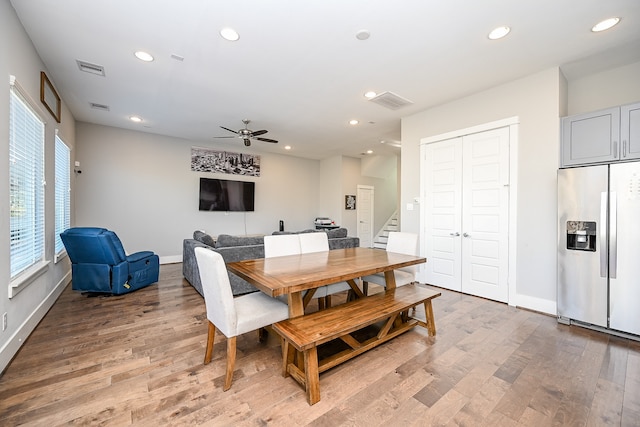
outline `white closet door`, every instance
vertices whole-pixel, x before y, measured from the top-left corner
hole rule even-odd
[[[425,210],[425,242],[427,263],[425,265],[425,273],[426,283],[461,292],[461,215],[462,207],[461,203],[462,161],[462,137],[449,140],[427,145],[425,153],[426,167],[425,183],[426,187]]]
[[[504,302],[508,301],[508,222],[509,190],[509,128],[502,128],[465,136],[463,140],[462,203],[462,292]]]

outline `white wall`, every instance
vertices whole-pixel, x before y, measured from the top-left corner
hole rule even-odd
[[[560,97],[563,77],[556,67],[411,116],[402,120],[402,179],[401,206],[411,203],[413,198],[420,195],[419,168],[419,143],[421,138],[429,137],[515,116],[519,118],[518,168],[510,174],[516,174],[518,184],[517,207],[517,223],[516,229],[517,237],[516,248],[510,248],[510,256],[516,256],[516,294],[515,301],[517,305],[555,314],[556,286],[556,174],[558,164],[559,138]],[[421,208],[410,211],[403,209],[401,213],[402,230],[419,232]]]
[[[568,85],[568,115],[579,114],[619,105],[634,103],[640,101],[640,61],[635,63],[612,69],[571,81]]]
[[[343,225],[339,197],[343,190],[342,174],[343,156],[335,155],[320,161],[320,178],[317,190],[320,202],[317,217],[329,217],[338,225]],[[349,234],[355,236],[358,231],[354,229],[351,229],[347,227]]]
[[[62,106],[62,121],[59,125],[39,102],[40,80],[40,70],[46,70],[38,55],[18,20],[8,0],[1,0],[0,5],[0,75],[3,79],[0,85],[0,134],[3,142],[0,146],[0,170],[2,177],[0,181],[0,229],[0,266],[3,288],[0,292],[0,320],[3,313],[7,313],[7,327],[5,331],[0,331],[0,372],[4,370],[21,345],[54,302],[59,294],[70,281],[70,269],[68,257],[54,264],[54,186],[54,162],[55,130],[59,128],[59,134],[68,145],[72,147],[72,159],[75,154],[73,148],[75,144],[74,120],[64,102]],[[45,177],[47,184],[45,191],[45,260],[51,261],[43,274],[39,276],[31,283],[12,298],[8,298],[8,289],[10,281],[9,225],[10,221],[8,205],[9,195],[8,150],[9,120],[9,75],[14,75],[21,86],[26,90],[46,122],[45,129]]]
[[[82,174],[76,175],[76,226],[99,226],[114,230],[119,236],[128,252],[151,249],[160,256],[162,262],[181,262],[183,239],[190,237],[195,229],[203,229],[213,235],[224,234],[269,234],[278,229],[279,220],[284,220],[286,230],[296,230],[313,227],[313,220],[318,214],[317,184],[319,179],[319,162],[272,154],[261,154],[261,177],[245,177],[237,175],[194,172],[190,170],[191,147],[196,146],[231,152],[252,152],[243,146],[233,147],[210,144],[199,144],[180,139],[85,123],[77,123],[78,159],[81,163]],[[198,210],[199,177],[254,181],[256,185],[255,212],[202,212]]]

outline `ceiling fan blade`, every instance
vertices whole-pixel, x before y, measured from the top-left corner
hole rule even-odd
[[[258,137],[254,139],[256,139],[265,142],[274,143],[278,143],[278,141],[276,140],[266,138],[262,138]]]
[[[221,126],[219,126],[223,129],[233,133],[237,134],[238,132],[234,130]]]
[[[261,135],[266,133],[269,131],[265,130],[260,130],[256,131],[252,131],[252,135],[255,136]]]

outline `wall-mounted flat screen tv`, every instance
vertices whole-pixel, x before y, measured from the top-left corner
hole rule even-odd
[[[226,180],[207,178],[200,178],[199,203],[199,211],[236,211],[241,212],[254,211],[255,187],[255,182]]]

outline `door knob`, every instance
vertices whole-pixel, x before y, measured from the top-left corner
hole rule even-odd
[[[451,231],[450,236],[460,236],[460,233],[458,232],[452,232]]]
[[[470,234],[469,234],[465,232],[464,234],[463,232],[463,237],[470,237]]]

